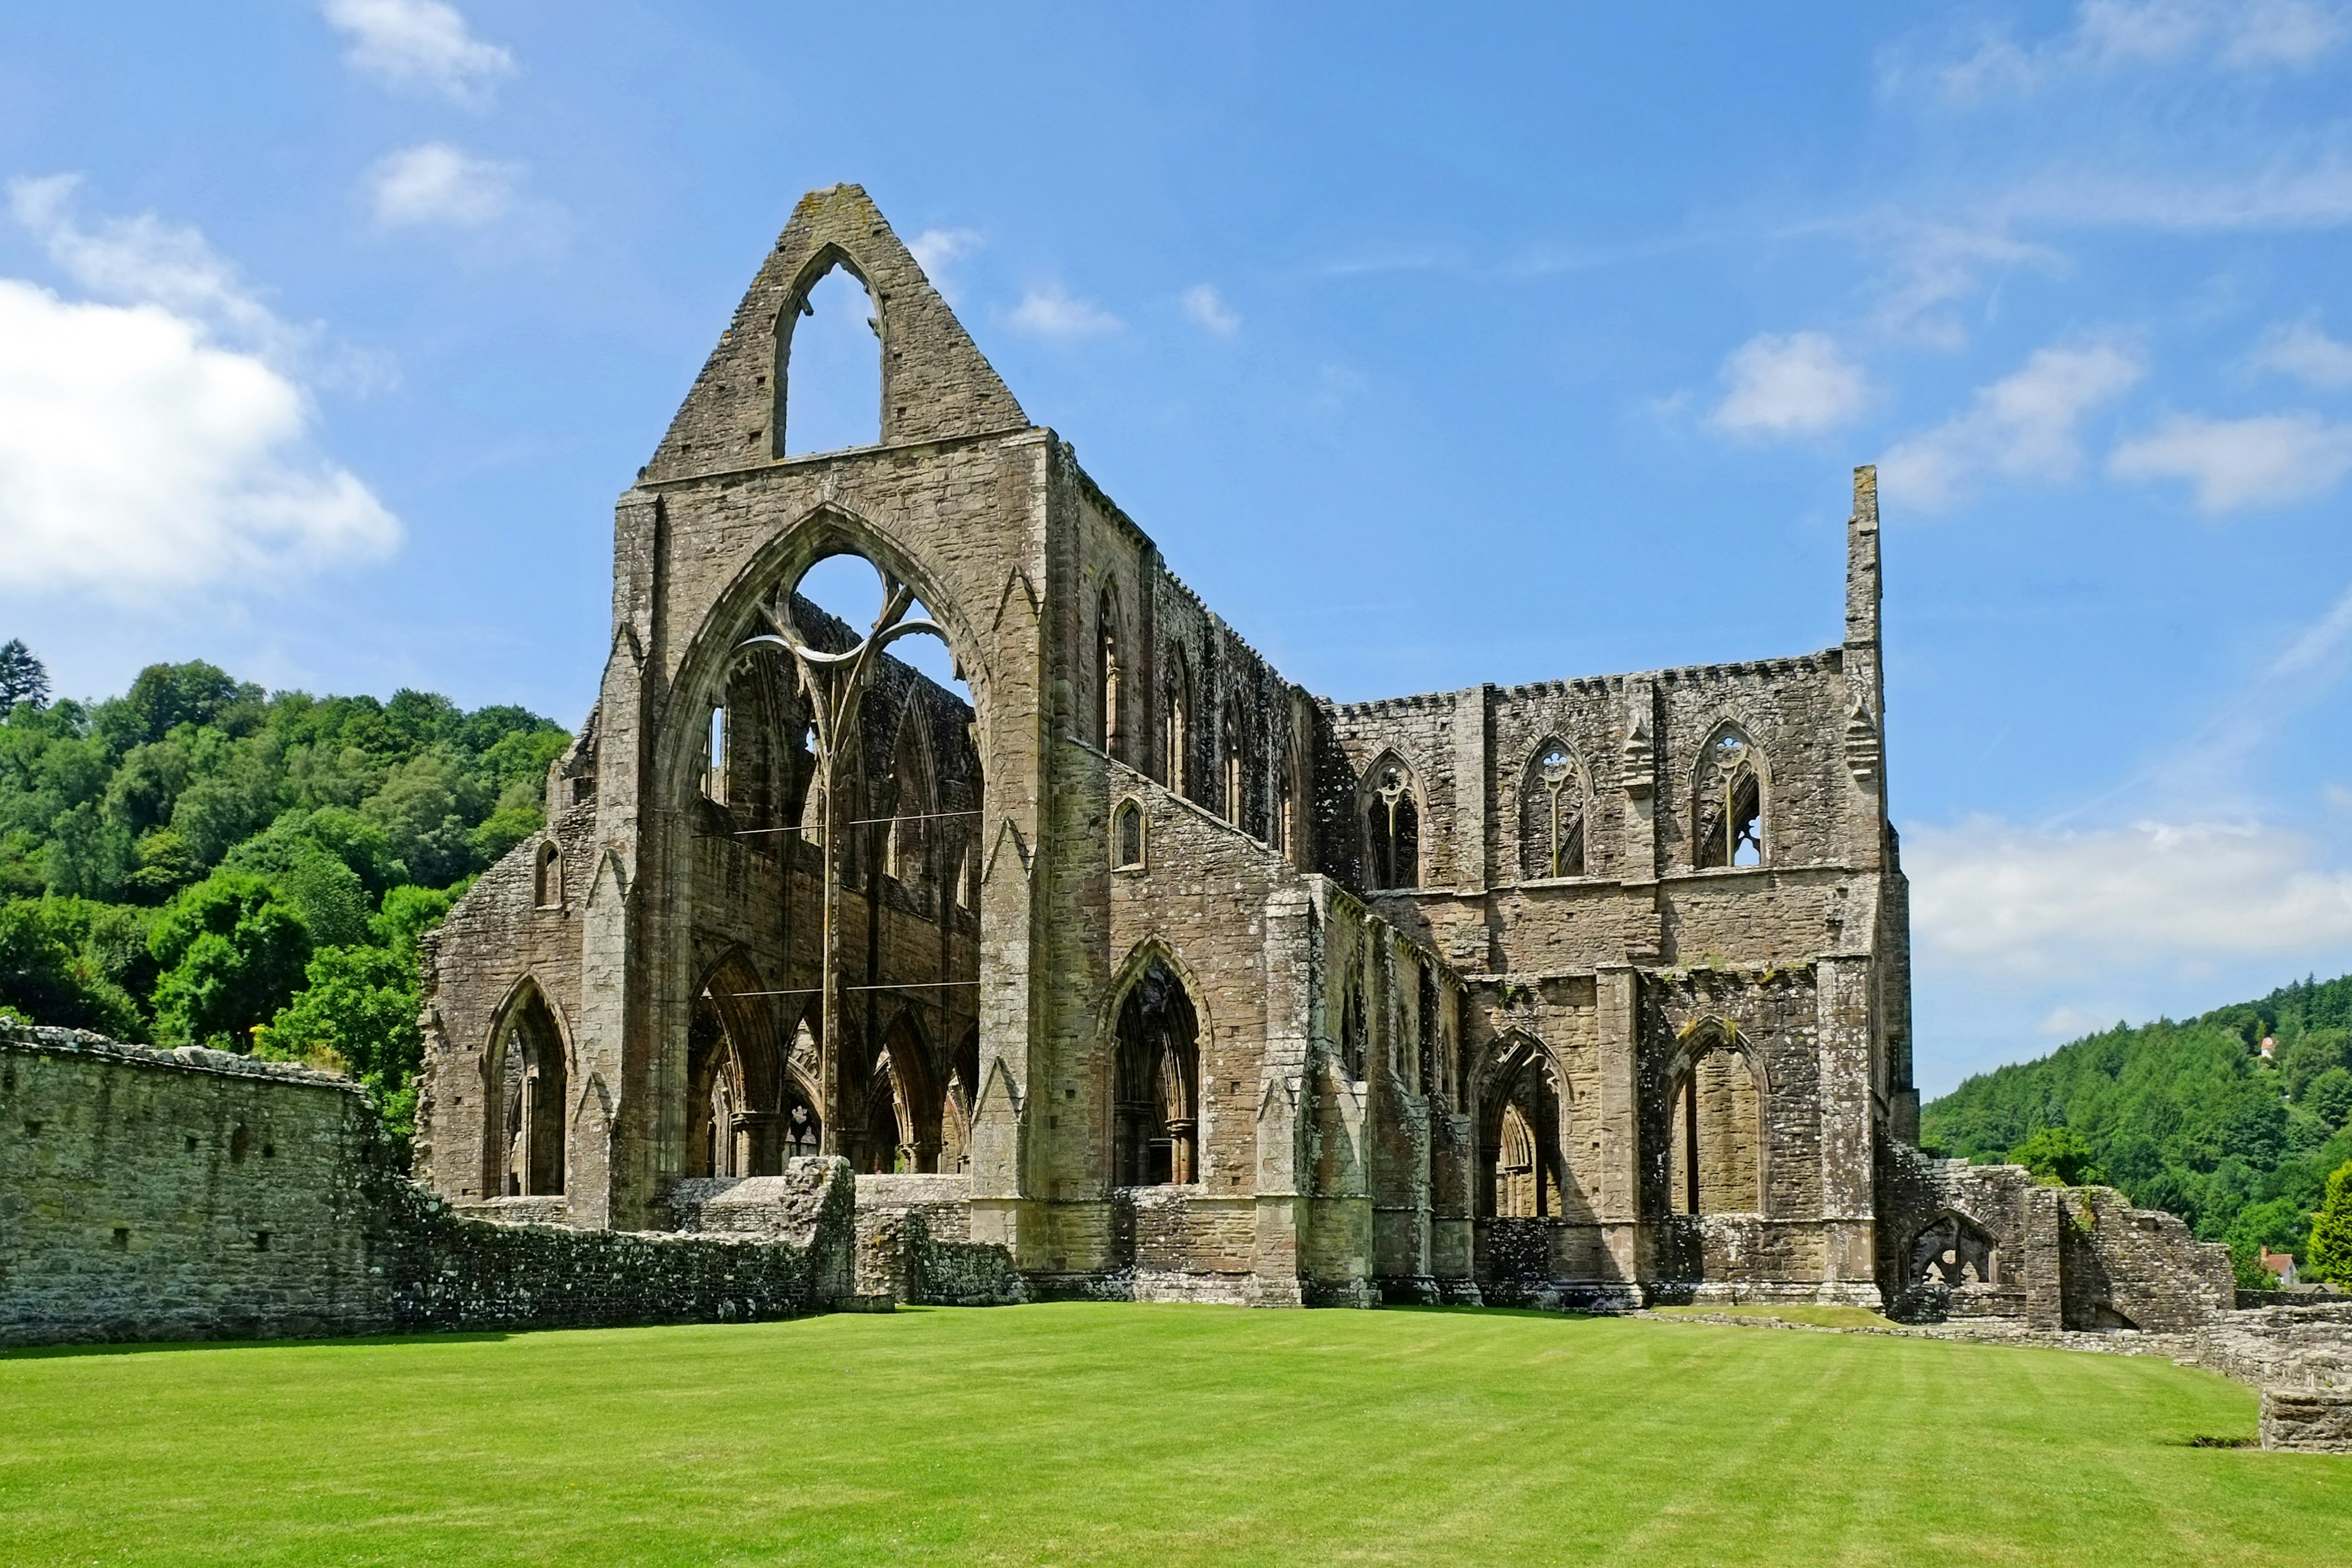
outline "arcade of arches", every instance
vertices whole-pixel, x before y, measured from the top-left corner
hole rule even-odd
[[[1034,423],[863,191],[840,185],[803,199],[616,513],[613,638],[596,707],[547,780],[547,824],[459,901],[434,949],[418,1171],[456,1203],[625,1229],[660,1225],[680,1181],[744,1182],[820,1154],[853,1166],[863,1204],[921,1199],[932,1236],[996,1249],[1032,1289],[1287,1303],[1476,1299],[1622,1303],[1655,1288],[1775,1290],[1874,1304],[1916,1270],[1876,1224],[1880,1173],[1916,1131],[1909,1044],[1907,895],[1885,797],[1875,476],[1857,472],[1838,643],[1797,656],[1337,702],[1296,685],[1192,591],[1054,432]],[[864,562],[876,603],[851,606],[819,579]],[[827,403],[828,355],[856,361],[850,392]]]

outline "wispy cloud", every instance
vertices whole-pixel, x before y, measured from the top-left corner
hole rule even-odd
[[[2338,390],[2352,386],[2352,345],[2332,339],[2308,321],[2271,330],[2257,345],[2249,359],[2252,366],[2286,375],[2319,390]]]
[[[226,592],[384,554],[398,544],[401,525],[360,479],[314,449],[315,405],[299,366],[313,331],[282,323],[194,229],[167,225],[151,214],[83,226],[69,210],[74,181],[56,178],[10,184],[11,216],[40,240],[61,269],[98,300],[69,300],[26,280],[0,279],[0,591],[16,597],[59,594],[146,606],[217,584]]]
[[[2065,481],[2076,476],[2084,461],[2078,429],[2086,414],[2121,395],[2143,377],[2146,364],[2136,348],[2117,338],[2100,338],[2038,350],[2016,373],[1978,390],[1969,409],[1929,430],[1897,443],[1880,460],[1881,483],[1892,498],[1927,510],[1947,510],[1966,499],[1988,478]]]
[[[389,153],[370,170],[365,181],[375,220],[387,227],[430,226],[478,227],[498,220],[510,209],[523,171],[519,164],[476,158],[445,142],[430,142]]]
[[[1118,317],[1091,302],[1073,295],[1056,281],[1029,291],[1010,313],[1009,321],[1015,329],[1040,338],[1066,341],[1103,335],[1119,331],[1124,324]]]
[[[2109,474],[2126,481],[2181,480],[2191,485],[2198,508],[2210,514],[2307,500],[2330,491],[2352,467],[2352,425],[2333,424],[2306,410],[2237,419],[2215,419],[2195,415],[2174,415],[2147,433],[2120,443],[2108,459]]]
[[[2067,28],[2035,41],[2021,42],[2006,29],[1983,30],[1958,58],[1908,44],[1892,51],[1881,76],[1887,90],[1902,90],[1922,81],[1946,100],[1964,104],[2047,90],[2071,79],[2105,76],[2129,70],[2187,66],[2245,72],[2309,67],[2336,49],[2352,31],[2341,7],[2311,0],[2083,0]]]
[[[1180,303],[1187,318],[1212,334],[1222,337],[1232,337],[1239,331],[1242,323],[1240,316],[1228,304],[1213,286],[1204,282],[1187,289],[1180,298]]]
[[[1788,438],[1818,435],[1847,424],[1862,412],[1870,395],[1868,378],[1831,337],[1817,331],[1759,334],[1730,353],[1719,372],[1726,393],[1708,420],[1720,432],[1748,438]]]
[[[396,87],[426,89],[460,102],[484,102],[496,81],[512,74],[517,68],[510,51],[474,37],[461,13],[442,0],[326,0],[321,8],[327,22],[348,39],[345,59],[352,68]]]
[[[1871,242],[1890,253],[1890,260],[1876,287],[1878,298],[1873,319],[1879,331],[1945,348],[1959,348],[1967,334],[1949,307],[1986,291],[2006,274],[2022,268],[2051,276],[2064,271],[2067,259],[2048,245],[2020,239],[2000,227],[1881,215],[1864,226]]]
[[[980,249],[986,241],[978,230],[961,227],[935,227],[923,230],[907,247],[940,296],[954,304],[960,292],[951,271],[954,263]]]

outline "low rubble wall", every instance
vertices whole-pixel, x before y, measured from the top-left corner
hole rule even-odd
[[[908,1304],[976,1306],[1017,1304],[1029,1298],[1007,1247],[971,1240],[968,1179],[961,1175],[875,1174],[856,1177],[856,1288],[860,1294],[889,1297]]]
[[[341,1335],[427,1329],[571,1327],[787,1317],[827,1307],[848,1281],[852,1181],[842,1162],[805,1162],[790,1233],[705,1237],[582,1231],[553,1225],[502,1223],[457,1213],[403,1177],[372,1101],[347,1079],[193,1047],[163,1052],[83,1033],[0,1022],[0,1344]]]

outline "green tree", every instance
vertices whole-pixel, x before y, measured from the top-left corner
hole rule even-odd
[[[256,1037],[258,1053],[341,1067],[375,1093],[390,1131],[404,1141],[413,1136],[415,1100],[415,1078],[421,1064],[422,1038],[418,1026],[419,983],[414,962],[384,947],[345,945],[322,948],[308,961],[304,987]]]
[[[51,892],[68,897],[109,898],[119,890],[136,866],[137,858],[128,832],[105,818],[95,802],[86,801],[61,814],[52,824],[46,857],[47,883]]]
[[[136,1039],[144,1032],[132,999],[69,941],[70,930],[61,930],[50,901],[24,900],[0,905],[0,1003],[37,1023],[91,1030],[121,1038]]]
[[[2238,1290],[2274,1290],[2280,1282],[2261,1262],[2261,1245],[2252,1239],[2234,1237],[2228,1243],[2235,1286]]]
[[[2352,1286],[2352,1161],[2347,1161],[2328,1176],[2323,1199],[2313,1221],[2305,1273],[2308,1279]]]
[[[2024,1166],[2042,1181],[2072,1186],[2105,1184],[2106,1176],[2095,1161],[2095,1153],[2086,1137],[2071,1127],[2043,1127],[2008,1152],[2009,1163]]]
[[[163,970],[154,992],[157,1032],[165,1041],[242,1051],[250,1047],[252,1028],[271,1019],[300,986],[312,945],[309,931],[269,879],[249,874],[223,872],[183,892],[156,921],[150,933],[150,950]]]
[[[2352,1117],[2352,1071],[2337,1066],[2314,1079],[2303,1097],[2303,1104],[2319,1122],[2331,1130],[2343,1127]]]
[[[5,714],[19,701],[28,701],[37,706],[46,702],[50,689],[47,669],[21,639],[14,638],[0,646],[0,714]]]

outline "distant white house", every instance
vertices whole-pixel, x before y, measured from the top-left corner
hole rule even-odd
[[[2271,1252],[2266,1247],[2261,1249],[2259,1257],[2262,1267],[2277,1277],[2282,1287],[2292,1287],[2299,1282],[2294,1259],[2291,1254]]]

